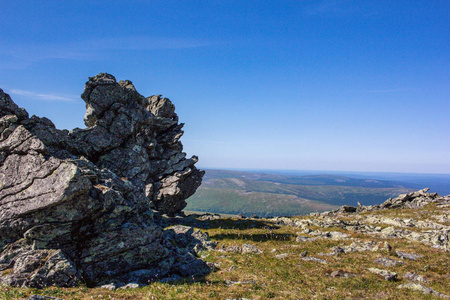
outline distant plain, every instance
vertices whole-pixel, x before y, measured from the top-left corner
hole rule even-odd
[[[243,214],[247,216],[256,215],[261,217],[306,215],[312,212],[320,212],[335,209],[342,205],[372,205],[379,204],[392,197],[419,189],[430,188],[430,192],[436,192],[442,195],[450,194],[450,174],[426,174],[392,173],[336,172],[313,171],[230,170],[207,169],[202,184],[195,194],[187,200],[188,204],[185,210],[190,211],[206,212],[228,214]]]

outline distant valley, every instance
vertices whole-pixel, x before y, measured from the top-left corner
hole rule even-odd
[[[340,206],[346,204],[356,206],[359,202],[363,205],[379,204],[389,198],[413,191],[426,186],[394,180],[381,180],[370,177],[364,177],[360,174],[342,176],[338,174],[297,175],[278,173],[249,172],[239,171],[207,169],[202,184],[195,194],[187,200],[186,211],[195,211],[232,214],[243,214],[247,216],[256,215],[263,217],[272,216],[294,216],[335,209]]]

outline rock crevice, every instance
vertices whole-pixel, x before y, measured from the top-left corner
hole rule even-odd
[[[81,280],[91,285],[99,283],[105,278],[115,278],[124,282],[131,280],[143,281],[175,275],[188,276],[207,273],[209,269],[203,262],[196,259],[191,248],[186,248],[182,251],[170,243],[168,231],[158,224],[159,214],[176,215],[186,206],[185,199],[192,195],[200,184],[204,173],[196,168],[197,156],[187,159],[180,141],[183,124],[179,124],[174,105],[169,99],[156,96],[146,98],[138,93],[130,81],[117,82],[113,75],[102,73],[89,79],[82,96],[86,104],[85,129],[58,130],[50,120],[29,115],[24,109],[18,107],[6,93],[0,91],[0,284],[39,287],[51,285],[70,286]]]

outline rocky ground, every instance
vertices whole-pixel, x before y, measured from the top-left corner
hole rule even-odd
[[[27,298],[33,294],[50,296],[62,299],[289,299],[444,299],[450,297],[450,196],[443,197],[423,190],[390,199],[381,205],[369,207],[353,207],[345,206],[336,211],[291,218],[280,217],[269,219],[247,218],[225,218],[210,214],[171,218],[165,217],[158,218],[158,225],[173,233],[170,242],[181,247],[189,245],[198,257],[207,262],[213,272],[203,277],[182,278],[178,275],[158,281],[141,284],[130,282],[114,282],[94,288],[87,288],[83,285],[76,288],[21,289],[3,287],[0,294],[3,299]]]

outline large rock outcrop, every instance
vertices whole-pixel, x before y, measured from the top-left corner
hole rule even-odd
[[[28,113],[13,102],[9,96],[0,89],[0,284],[39,287],[51,285],[70,286],[81,280],[91,285],[112,278],[123,281],[146,281],[176,274],[186,276],[208,273],[208,266],[194,257],[192,248],[180,248],[173,245],[170,238],[174,233],[158,225],[159,214],[176,215],[186,206],[185,199],[192,195],[200,184],[204,172],[195,168],[197,157],[187,159],[179,140],[183,132],[173,105],[169,99],[156,96],[145,98],[138,93],[130,81],[117,82],[112,75],[102,73],[88,80],[82,97],[86,103],[85,129],[57,130],[50,120],[33,116],[29,118]]]

